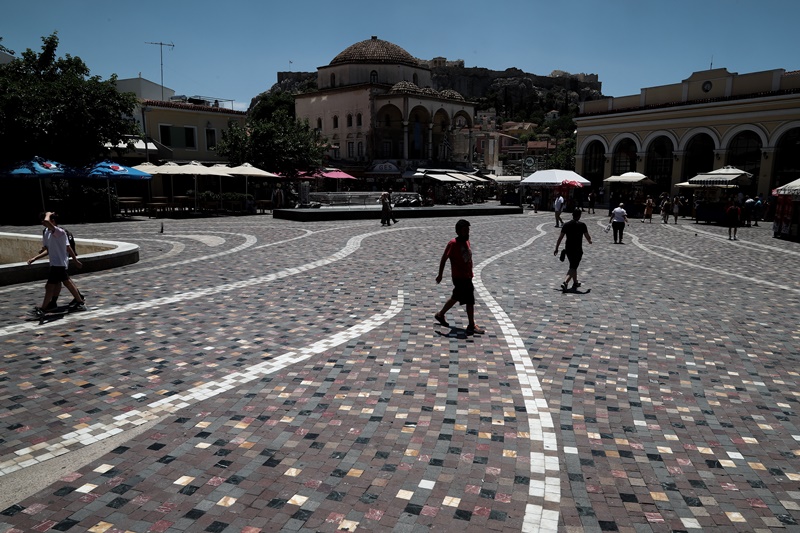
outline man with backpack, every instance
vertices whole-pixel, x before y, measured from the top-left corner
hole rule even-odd
[[[60,289],[60,284],[64,284],[74,297],[73,303],[70,304],[70,308],[79,309],[84,309],[85,302],[80,292],[68,274],[68,267],[70,256],[74,261],[79,269],[82,265],[70,244],[68,233],[57,225],[57,215],[52,212],[46,212],[41,223],[45,228],[43,235],[43,249],[35,256],[27,261],[29,265],[35,261],[45,256],[49,256],[50,266],[42,306],[34,310],[41,319],[49,311],[53,310],[52,304]]]

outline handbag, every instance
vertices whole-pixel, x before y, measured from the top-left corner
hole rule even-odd
[[[612,226],[612,223],[609,222],[606,227],[605,226],[604,232],[607,233],[611,230]]]

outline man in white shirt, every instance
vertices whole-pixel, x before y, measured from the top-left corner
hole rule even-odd
[[[557,197],[554,203],[555,221],[555,227],[559,227],[564,224],[561,218],[561,214],[564,208],[565,202],[563,196],[559,193],[557,193]]]
[[[29,265],[38,259],[49,255],[50,268],[46,285],[44,299],[41,307],[37,309],[37,315],[41,318],[50,307],[51,300],[62,282],[80,306],[84,306],[84,300],[80,292],[68,275],[68,266],[70,257],[74,260],[77,267],[81,269],[82,265],[69,243],[66,231],[57,226],[57,215],[52,212],[46,212],[41,224],[46,228],[43,234],[43,246],[44,250],[27,261]]]

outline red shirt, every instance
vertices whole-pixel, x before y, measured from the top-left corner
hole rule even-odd
[[[471,248],[469,240],[464,241],[454,238],[447,244],[444,255],[450,259],[452,278],[457,279],[471,279],[474,277],[473,270],[473,265]]]

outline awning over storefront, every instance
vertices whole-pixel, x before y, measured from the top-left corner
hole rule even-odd
[[[493,175],[487,178],[497,183],[508,184],[519,184],[523,178],[521,176],[505,175],[499,176]]]
[[[726,166],[719,169],[705,173],[701,173],[694,177],[688,180],[688,183],[708,186],[713,185],[749,185],[752,174],[731,166]]]
[[[447,174],[425,174],[425,177],[441,182],[461,183],[460,179],[454,177]]]

